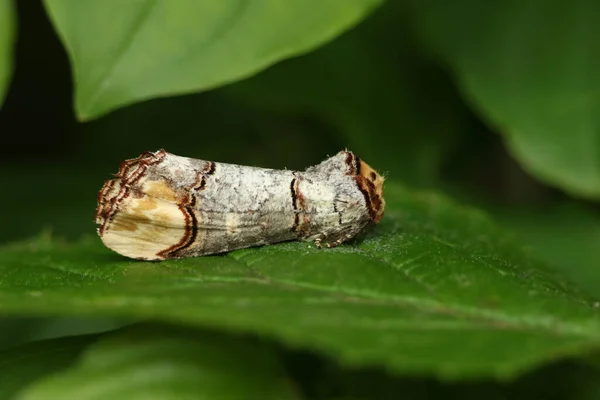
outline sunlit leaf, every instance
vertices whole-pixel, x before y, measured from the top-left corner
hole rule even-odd
[[[379,4],[382,0],[328,0],[309,2],[303,0],[271,1],[226,0],[201,2],[190,0],[169,1],[137,0],[124,2],[116,0],[85,2],[77,0],[45,0],[45,4],[70,56],[75,77],[76,93],[76,110],[80,119],[86,120],[95,118],[117,108],[147,99],[210,89],[251,75],[282,59],[308,51],[331,39],[362,19],[366,14]]]
[[[600,104],[597,100],[600,94],[600,53],[597,39],[600,35],[600,3],[593,0],[576,0],[568,3],[539,0],[527,1],[512,0],[499,2],[468,0],[453,1],[436,0],[413,2],[419,18],[417,27],[433,48],[450,66],[464,92],[473,106],[487,122],[504,136],[511,152],[527,170],[543,181],[578,196],[600,199]]]

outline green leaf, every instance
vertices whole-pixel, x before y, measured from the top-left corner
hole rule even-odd
[[[450,2],[438,0],[414,3],[419,19],[419,29],[455,72],[465,94],[488,122],[502,133],[510,150],[526,170],[547,183],[565,190],[574,195],[600,199],[600,104],[597,100],[600,92],[600,53],[597,39],[600,35],[600,3],[594,0],[576,0],[568,3],[539,0],[529,1],[512,0],[499,2],[464,0]]]
[[[143,325],[128,328],[117,333],[107,334],[87,348],[76,364],[67,370],[34,384],[21,393],[18,399],[99,399],[116,398],[139,399],[231,399],[251,398],[272,399],[293,399],[297,397],[276,358],[267,348],[224,335],[178,330],[164,326]]]
[[[260,109],[291,116],[306,115],[328,123],[340,134],[340,145],[359,150],[362,158],[377,161],[379,170],[393,171],[393,179],[421,186],[431,186],[439,176],[443,162],[465,131],[467,109],[452,86],[450,79],[420,50],[408,25],[404,2],[387,2],[356,28],[327,45],[309,54],[282,62],[251,78],[222,89],[225,94],[243,104],[248,104]]]
[[[85,347],[97,339],[97,335],[84,335],[80,336],[40,341],[17,347],[0,353],[0,400],[13,399],[15,394],[29,384],[41,378],[66,368],[73,363]]]
[[[260,334],[294,347],[312,349],[350,366],[382,366],[395,372],[433,374],[441,378],[510,377],[532,367],[561,357],[583,354],[600,346],[600,318],[597,302],[524,253],[481,213],[458,205],[433,193],[412,192],[390,181],[386,185],[387,212],[381,223],[362,240],[338,248],[318,250],[307,242],[294,242],[236,251],[226,255],[151,263],[127,260],[102,247],[97,237],[70,244],[42,238],[0,247],[0,313],[101,315],[157,318],[187,324]]]
[[[560,269],[564,274],[596,296],[600,297],[600,269],[597,264],[600,259],[600,217],[593,210],[570,203],[562,203],[543,206],[515,208],[497,208],[493,209],[494,218],[503,226],[513,231],[518,238],[540,259]]]
[[[45,4],[70,56],[75,76],[76,92],[76,110],[80,119],[86,120],[95,118],[117,108],[147,99],[210,89],[247,77],[284,58],[308,51],[331,39],[356,23],[381,2],[381,0],[325,0],[317,2],[307,2],[303,0],[267,1],[226,0],[215,2],[199,2],[192,0],[173,2],[152,0],[84,2],[77,0],[45,0]]]
[[[16,19],[12,0],[0,0],[0,108],[2,104],[11,80],[13,69],[13,51],[15,31]]]

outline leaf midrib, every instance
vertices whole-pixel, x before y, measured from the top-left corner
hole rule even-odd
[[[554,320],[545,323],[539,318],[534,318],[530,316],[520,316],[518,320],[500,312],[462,306],[454,304],[450,305],[416,297],[394,296],[383,296],[375,292],[351,290],[339,287],[333,288],[323,285],[311,284],[282,279],[237,277],[207,277],[197,278],[187,277],[184,279],[197,282],[234,283],[251,283],[278,287],[287,290],[308,289],[320,292],[343,296],[339,298],[331,297],[327,298],[328,302],[337,304],[352,303],[371,305],[391,306],[404,309],[408,308],[433,314],[449,316],[470,320],[492,329],[499,330],[532,331],[540,334],[540,329],[549,334],[562,337],[567,336],[581,337],[598,341],[598,335],[574,324],[568,324]],[[522,318],[526,318],[534,322],[523,323]],[[256,299],[252,297],[247,300]]]
[[[324,285],[271,277],[263,274],[250,264],[230,254],[224,256],[247,270],[251,270],[256,277],[239,276],[235,277],[204,276],[198,277],[179,277],[183,281],[198,283],[248,283],[269,286],[274,286],[286,290],[307,289],[334,296],[325,299],[330,303],[351,303],[367,305],[406,308],[433,314],[454,317],[458,319],[466,319],[491,329],[498,330],[531,331],[538,333],[542,330],[548,334],[561,337],[569,336],[597,340],[600,335],[600,328],[597,321],[587,320],[580,324],[562,321],[555,317],[532,315],[521,315],[514,317],[497,309],[485,309],[453,303],[444,302],[426,285],[413,277],[402,268],[390,261],[372,254],[367,249],[355,248],[363,257],[372,259],[402,273],[404,277],[427,291],[431,295],[431,299],[421,297],[387,294],[382,294],[374,291],[353,289],[345,287]],[[57,270],[62,273],[76,274],[87,279],[92,279],[87,283],[96,284],[102,283],[101,277],[93,276],[69,269],[57,268],[51,264],[36,266]],[[259,300],[255,296],[248,301]],[[37,290],[44,289],[37,286]],[[581,326],[586,322],[588,326]]]
[[[544,329],[557,336],[573,336],[591,338],[597,341],[600,334],[600,325],[597,320],[594,328],[585,328],[573,323],[566,323],[555,318],[550,319],[546,316],[538,317],[530,315],[520,315],[516,318],[505,313],[494,310],[444,303],[431,288],[409,274],[402,268],[387,259],[377,256],[365,249],[356,246],[357,253],[362,253],[363,257],[372,259],[402,273],[404,277],[428,292],[434,300],[425,299],[418,297],[409,296],[381,295],[379,292],[350,289],[336,286],[335,288],[325,285],[314,284],[264,276],[250,265],[228,254],[227,258],[253,271],[262,278],[261,279],[241,277],[238,282],[245,281],[272,285],[274,283],[296,289],[302,288],[351,297],[354,301],[364,304],[375,304],[389,306],[409,307],[434,314],[452,316],[458,318],[468,318],[479,322],[492,328],[506,330],[510,329],[519,331]],[[485,260],[477,258],[477,261],[481,262],[492,269],[498,271]],[[533,322],[534,323],[523,323],[523,318]],[[447,246],[456,247],[443,241]],[[419,258],[413,257],[410,262]],[[583,306],[582,300],[577,302]]]

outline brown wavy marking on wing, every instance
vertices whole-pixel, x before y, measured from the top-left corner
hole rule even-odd
[[[208,162],[201,172],[199,172],[193,185],[187,190],[188,196],[184,203],[179,205],[180,210],[183,214],[185,219],[185,233],[180,242],[158,253],[159,257],[170,258],[177,257],[177,254],[191,246],[196,240],[199,228],[197,218],[193,209],[198,206],[198,192],[206,189],[207,177],[214,174],[216,170],[216,162]]]
[[[114,179],[107,181],[97,195],[98,203],[95,214],[96,222],[101,225],[97,232],[102,236],[114,218],[115,214],[119,211],[120,203],[130,196],[135,184],[143,177],[148,167],[154,164],[160,163],[166,155],[165,151],[162,149],[154,153],[152,152],[146,152],[136,158],[123,161],[120,166],[119,170]],[[111,197],[106,198],[114,189],[118,184],[118,191]]]
[[[299,223],[299,213],[297,205],[297,196],[296,192],[297,188],[296,189],[297,178],[294,177],[291,181],[290,184],[291,199],[292,203],[292,208],[294,216],[294,220],[291,229],[292,232],[295,232],[297,230]]]

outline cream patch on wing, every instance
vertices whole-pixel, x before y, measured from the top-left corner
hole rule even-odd
[[[152,260],[165,258],[157,254],[179,243],[186,234],[186,216],[177,204],[145,195],[140,198],[127,198],[121,201],[117,210],[102,236],[104,244],[118,253],[131,258]]]
[[[176,193],[165,180],[161,180],[149,181],[149,180],[143,183],[142,189],[143,188],[142,192],[150,196],[167,201],[172,202],[179,202]]]

